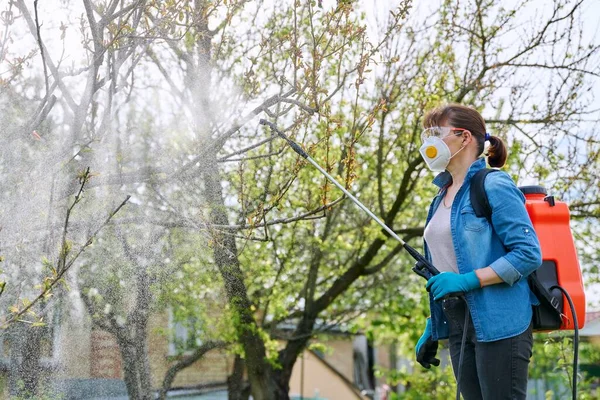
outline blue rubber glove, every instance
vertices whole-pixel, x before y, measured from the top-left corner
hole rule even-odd
[[[431,322],[430,318],[427,318],[426,326],[424,332],[418,341],[415,349],[416,355],[416,359],[424,368],[429,369],[432,365],[439,366],[440,360],[435,357],[438,347],[438,341],[433,341],[431,338]]]
[[[474,271],[464,274],[459,274],[452,272],[444,272],[434,276],[429,279],[425,288],[432,293],[435,300],[439,300],[450,294],[456,293],[461,294],[481,287],[479,279]]]

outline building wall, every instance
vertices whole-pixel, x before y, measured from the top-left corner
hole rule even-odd
[[[353,338],[349,336],[333,336],[322,341],[327,346],[329,351],[326,352],[324,356],[324,360],[337,370],[347,379],[352,382],[354,381],[354,377],[353,344]]]
[[[365,399],[345,381],[327,367],[324,362],[320,360],[318,356],[309,351],[305,351],[294,366],[290,383],[290,394],[298,396],[302,394],[305,397],[322,397],[331,400],[361,400]]]

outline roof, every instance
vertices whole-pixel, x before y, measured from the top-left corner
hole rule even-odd
[[[316,323],[313,332],[315,334],[331,334],[336,335],[351,336],[362,335],[362,332],[354,332],[348,329],[345,325],[339,324],[334,324]],[[277,329],[286,332],[291,332],[295,331],[297,327],[297,323],[287,321],[277,324]]]
[[[585,322],[584,328],[580,330],[579,335],[583,337],[600,337],[600,311],[595,311],[593,312],[587,312]]]
[[[600,319],[600,311],[595,311],[591,312],[587,312],[586,315],[586,323],[594,321],[598,319]]]

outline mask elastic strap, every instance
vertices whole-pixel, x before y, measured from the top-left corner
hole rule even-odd
[[[466,147],[467,146],[463,146],[453,155],[451,155],[450,159],[451,159]]]

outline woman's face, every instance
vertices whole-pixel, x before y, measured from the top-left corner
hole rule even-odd
[[[441,171],[452,165],[459,166],[465,164],[467,159],[473,158],[472,151],[463,151],[472,141],[472,135],[467,129],[442,121],[439,125],[427,128],[422,132],[421,137],[423,144],[419,150],[422,156],[431,170],[436,172]]]

